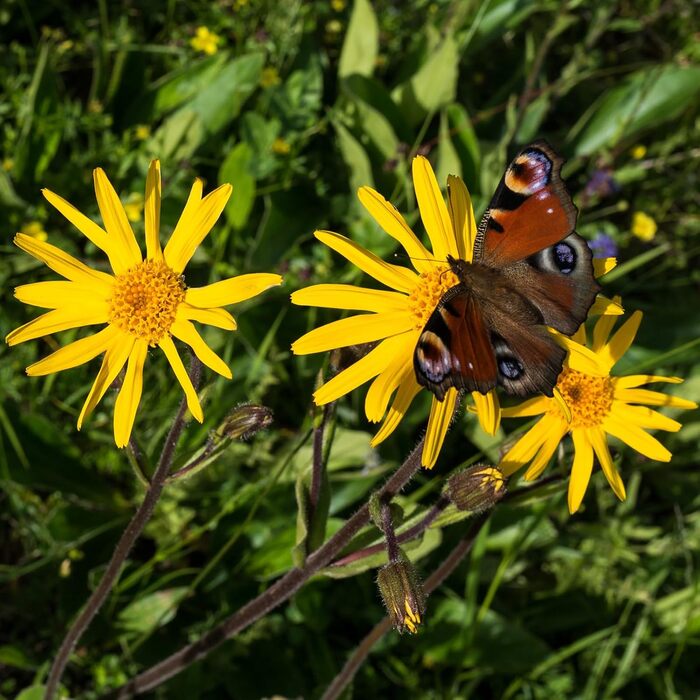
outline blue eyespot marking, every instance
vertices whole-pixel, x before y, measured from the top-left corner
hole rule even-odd
[[[502,375],[506,378],[512,380],[518,379],[523,374],[524,370],[519,361],[513,357],[504,357],[499,359],[499,369]]]
[[[562,274],[570,274],[574,270],[576,263],[576,253],[573,247],[563,241],[554,246],[553,254],[554,263]]]

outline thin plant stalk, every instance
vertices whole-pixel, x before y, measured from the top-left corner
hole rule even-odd
[[[146,490],[141,504],[128,524],[115,548],[110,561],[97,586],[64,637],[51,667],[45,690],[44,700],[51,700],[56,692],[73,649],[103,604],[116,583],[122,567],[138,537],[151,517],[164,486],[175,455],[175,449],[180,436],[185,426],[186,399],[183,397],[178,411],[164,443],[158,464]],[[199,386],[202,365],[199,360],[193,356],[191,362],[189,374],[195,389]]]

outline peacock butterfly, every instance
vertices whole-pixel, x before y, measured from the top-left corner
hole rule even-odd
[[[562,160],[546,142],[538,141],[522,149],[508,167],[478,228],[472,263],[448,256],[447,262],[460,282],[444,294],[423,329],[414,352],[414,367],[417,381],[442,401],[449,387],[485,393],[499,384],[510,394],[521,395],[541,393],[551,396],[565,356],[565,350],[555,342],[545,325],[567,335],[573,334],[585,318],[600,287],[594,279],[591,253],[585,241],[574,231],[577,211],[560,176]]]

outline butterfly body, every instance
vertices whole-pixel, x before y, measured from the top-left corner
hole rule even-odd
[[[541,392],[551,396],[566,353],[553,339],[546,325],[570,336],[584,319],[598,290],[593,274],[590,250],[584,240],[574,233],[576,211],[559,175],[562,161],[546,143],[538,142],[522,150],[509,166],[479,227],[472,262],[448,256],[447,263],[460,282],[444,294],[420,335],[414,354],[416,380],[442,400],[450,387],[486,393],[500,383],[509,394],[524,395]]]

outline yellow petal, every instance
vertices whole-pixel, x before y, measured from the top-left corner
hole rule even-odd
[[[404,333],[414,328],[414,320],[410,314],[405,311],[375,314],[360,314],[326,324],[307,333],[292,344],[292,349],[295,354],[301,355],[318,352],[323,352],[331,349],[370,342]]]
[[[172,335],[189,345],[202,363],[214,371],[228,379],[232,378],[231,371],[224,361],[208,346],[191,322],[184,320],[174,322],[171,328]]]
[[[432,247],[435,258],[439,261],[445,261],[448,254],[459,258],[459,253],[447,207],[431,166],[426,157],[418,156],[413,161],[412,167],[414,187],[421,217]]]
[[[422,465],[429,470],[433,468],[437,460],[455,411],[455,407],[460,394],[455,388],[451,386],[446,393],[442,403],[433,397],[426,433],[422,456]]]
[[[417,330],[415,333],[406,333],[386,341],[388,343],[394,341],[393,358],[389,364],[374,380],[370,386],[365,399],[365,412],[368,420],[375,423],[382,419],[386,411],[391,396],[398,386],[404,383],[409,375],[413,373],[413,354],[419,333]]]
[[[63,280],[61,281],[49,281],[26,284],[15,288],[15,297],[24,304],[52,309],[68,306],[82,305],[86,298],[107,302],[111,296],[111,291],[102,285],[86,284]]]
[[[162,260],[163,256],[159,237],[161,196],[161,173],[159,160],[155,159],[150,163],[146,180],[144,215],[147,259]]]
[[[400,385],[392,404],[379,430],[370,442],[371,447],[376,447],[394,432],[421,388],[417,383],[414,375],[409,375],[404,382]]]
[[[114,279],[111,275],[92,269],[55,246],[19,232],[14,238],[14,244],[37,259],[45,263],[48,267],[67,279],[84,284],[94,285],[94,288],[111,289]]]
[[[502,417],[527,417],[545,413],[552,408],[553,399],[543,396],[536,396],[525,401],[515,406],[511,407],[501,408],[501,413]]]
[[[627,375],[629,376],[615,377],[610,377],[617,390],[618,389],[623,389],[634,388],[646,384],[656,382],[663,382],[677,384],[681,384],[684,380],[679,377],[669,377],[654,375]]]
[[[317,405],[321,405],[331,402],[348,393],[379,374],[387,367],[394,357],[394,351],[400,340],[396,337],[381,342],[366,355],[353,364],[336,375],[316,391],[314,395],[314,400]]]
[[[224,184],[214,190],[201,200],[184,225],[182,223],[183,216],[174,231],[164,251],[164,258],[167,264],[177,273],[181,273],[187,265],[197,248],[208,234],[218,219],[226,204],[232,192],[231,184]],[[188,298],[187,300],[194,305],[199,305]],[[214,304],[202,304],[207,307]]]
[[[644,429],[649,429],[662,430],[670,432],[678,432],[682,426],[681,423],[671,418],[651,409],[646,406],[636,406],[626,405],[623,403],[615,402],[612,409],[617,417],[623,420],[628,421]]]
[[[605,432],[600,428],[591,428],[587,430],[587,434],[603,471],[609,484],[616,495],[623,502],[626,497],[626,493],[624,485],[619,473],[614,464],[608,448]]]
[[[633,342],[638,330],[643,314],[639,311],[635,311],[625,323],[618,329],[610,340],[598,352],[598,356],[611,367],[623,356]]]
[[[122,259],[119,246],[115,246],[105,231],[71,204],[60,196],[47,189],[41,189],[42,193],[49,203],[53,206],[71,223],[96,246],[108,255],[112,268],[117,274],[127,269],[128,260]]]
[[[601,277],[609,272],[617,266],[617,258],[613,257],[609,257],[607,258],[593,258],[593,264],[594,276],[597,278]]]
[[[330,308],[350,310],[378,312],[408,310],[408,299],[406,295],[396,292],[371,289],[342,284],[318,284],[293,292],[291,296],[292,303],[302,306],[314,306],[322,308]]]
[[[483,430],[490,435],[495,435],[499,427],[501,418],[501,412],[500,403],[496,392],[492,390],[485,395],[475,391],[472,395],[477,413],[478,420]]]
[[[105,228],[110,238],[110,243],[117,255],[121,264],[125,265],[124,270],[136,265],[142,261],[142,256],[122,204],[116,192],[102,169],[97,167],[93,172],[93,177],[97,201]]]
[[[5,339],[9,346],[13,346],[26,341],[72,328],[107,323],[109,314],[107,303],[97,301],[89,303],[85,302],[83,308],[77,307],[70,307],[53,310],[46,313],[16,329],[8,334]]]
[[[577,330],[571,337],[572,341],[580,344],[585,346],[587,337],[585,323],[582,323]]]
[[[112,343],[106,350],[101,367],[83,406],[77,422],[77,427],[79,431],[85,419],[94,409],[114,381],[129,357],[135,342],[135,338],[128,334],[119,332]]]
[[[617,315],[624,315],[624,308],[617,302],[606,297],[599,293],[595,298],[594,302],[589,311],[589,316],[600,315],[616,316]]]
[[[176,377],[183,389],[189,410],[193,417],[199,422],[203,423],[203,414],[199,400],[195,389],[171,338],[167,336],[160,341],[159,346],[163,351],[171,366]]]
[[[142,395],[143,379],[143,370],[148,348],[148,344],[145,340],[137,339],[130,354],[124,380],[120,389],[115,403],[114,416],[114,436],[117,447],[124,447],[128,444],[139,403]]]
[[[358,191],[358,197],[363,205],[385,232],[399,242],[405,250],[414,267],[420,272],[432,269],[433,265],[433,257],[422,244],[393,205],[386,201],[384,197],[370,187],[361,187]]]
[[[189,288],[186,292],[186,302],[196,307],[205,308],[219,307],[238,303],[256,296],[268,289],[282,284],[282,278],[279,274],[267,273],[252,273],[241,275],[198,288]]]
[[[226,310],[219,308],[207,309],[190,306],[187,302],[183,302],[178,307],[176,315],[176,320],[182,319],[195,321],[216,327],[231,331],[236,330],[237,326],[236,322],[232,315]]]
[[[594,352],[599,352],[606,342],[616,322],[616,319],[614,315],[603,315],[596,323],[594,327],[593,340],[591,347]],[[615,296],[612,302],[619,304],[621,300],[619,296]]]
[[[546,442],[547,436],[560,424],[560,419],[549,415],[545,415],[517,441],[509,451],[505,454],[500,463],[500,467],[505,476],[510,476],[532,459],[541,447]]]
[[[697,408],[697,403],[683,398],[649,390],[641,389],[622,389],[616,388],[614,395],[616,400],[626,403],[630,403],[672,407],[690,410]]]
[[[398,291],[410,294],[421,279],[411,270],[404,267],[387,263],[347,238],[334,232],[318,230],[314,232],[315,237],[323,243],[340,254],[357,267],[383,284]]]
[[[572,435],[574,446],[574,458],[570,477],[568,493],[568,506],[571,514],[575,513],[579,508],[588,485],[592,471],[593,461],[593,453],[592,446],[585,432],[581,430],[573,430]]]
[[[469,262],[473,260],[473,249],[477,231],[471,199],[465,184],[460,177],[449,175],[447,181],[449,212],[459,257]]]
[[[596,376],[608,376],[610,368],[596,353],[587,347],[576,342],[551,328],[547,328],[548,332],[553,336],[557,343],[567,350],[568,354],[565,360],[565,365],[575,370]]]
[[[533,459],[524,475],[525,480],[532,481],[538,478],[546,467],[559,444],[567,432],[567,427],[564,422],[559,421],[555,427],[554,421],[540,448]]]
[[[672,454],[660,442],[636,425],[630,423],[619,417],[614,413],[610,413],[605,419],[602,426],[605,431],[617,438],[648,458],[657,461],[666,462],[670,461]]]
[[[176,245],[180,249],[189,233],[196,214],[202,201],[203,187],[203,182],[200,178],[196,178],[191,188],[189,195],[182,212],[164,252],[164,259],[168,261],[168,249],[172,255]]]
[[[28,376],[41,376],[65,370],[88,362],[103,352],[114,343],[120,332],[113,326],[109,325],[97,333],[70,343],[37,362],[27,367],[26,371]]]
[[[571,410],[564,397],[556,385],[553,389],[553,398],[556,403],[561,411],[564,418],[567,424],[570,424],[572,421],[572,415]]]

